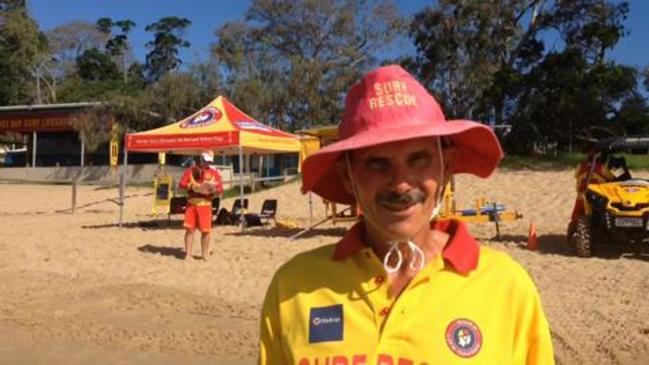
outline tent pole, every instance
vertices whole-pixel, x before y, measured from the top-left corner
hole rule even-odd
[[[243,177],[243,149],[240,141],[239,144],[239,174],[240,194],[240,198],[241,206],[243,207],[244,198]],[[243,215],[241,215],[240,220],[240,221],[242,232],[244,232],[245,228],[244,220]]]
[[[258,170],[258,176],[260,179],[263,178],[263,172],[264,160],[264,156],[260,154],[258,159],[259,163]],[[261,181],[264,181],[262,180],[259,181],[260,186],[261,188]]]

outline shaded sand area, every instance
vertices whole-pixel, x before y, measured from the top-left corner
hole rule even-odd
[[[70,205],[70,186],[0,184],[0,364],[254,364],[256,356],[259,311],[266,287],[276,267],[299,252],[337,241],[347,226],[326,224],[293,242],[286,239],[298,230],[271,228],[254,229],[242,234],[234,227],[216,227],[214,256],[207,262],[181,260],[183,231],[180,225],[181,216],[174,216],[170,227],[164,217],[151,217],[152,198],[151,188],[128,188],[124,228],[117,228],[118,206],[110,200],[117,198],[117,189],[82,185],[78,193],[78,209],[73,215],[65,211]],[[525,218],[501,226],[502,240],[496,242],[494,225],[470,225],[470,230],[485,244],[508,252],[527,268],[538,285],[551,326],[558,364],[649,364],[649,248],[630,253],[611,252],[600,258],[579,259],[564,243],[564,234],[574,199],[574,183],[571,170],[558,172],[500,171],[487,181],[461,175],[457,180],[458,203],[468,207],[474,198],[483,196],[522,212]],[[251,195],[251,211],[258,211],[264,198],[279,199],[278,217],[309,225],[308,197],[301,195],[297,183]],[[524,249],[530,221],[535,222],[541,249],[533,252]],[[324,217],[324,208],[319,198],[313,197],[314,222]],[[194,253],[199,254],[198,236]],[[222,203],[229,208],[232,200]]]

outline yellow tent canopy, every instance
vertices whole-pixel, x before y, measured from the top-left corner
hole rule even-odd
[[[328,126],[324,126],[301,130],[297,131],[296,134],[310,136],[318,138],[323,146],[337,140],[338,138],[338,127],[335,125],[330,125]]]

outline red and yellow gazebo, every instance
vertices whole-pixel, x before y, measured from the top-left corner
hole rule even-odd
[[[301,161],[306,154],[315,149],[314,142],[319,146],[317,138],[302,138],[296,135],[284,132],[261,123],[243,112],[225,97],[220,96],[195,113],[175,123],[162,127],[137,133],[125,134],[125,153],[124,164],[127,165],[127,152],[165,152],[179,154],[188,154],[198,155],[201,150],[209,149],[221,153],[229,155],[239,154],[239,166],[243,166],[243,154],[265,154],[294,152],[299,153]],[[240,195],[243,200],[243,178],[240,172]],[[123,196],[124,182],[121,186],[120,196]],[[120,208],[120,227],[122,219],[122,212]]]

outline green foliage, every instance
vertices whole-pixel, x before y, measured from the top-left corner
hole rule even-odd
[[[128,40],[128,34],[136,25],[132,20],[124,20],[114,21],[109,18],[105,17],[97,20],[96,25],[97,30],[109,37],[105,47],[106,52],[121,66],[123,78],[125,83],[128,82],[129,71],[128,60],[130,50],[131,52],[130,44]],[[117,28],[122,32],[113,35],[113,28]]]
[[[191,44],[183,38],[183,31],[192,23],[188,19],[176,17],[162,17],[158,22],[147,25],[145,31],[154,33],[154,40],[146,44],[151,50],[146,57],[146,62],[148,73],[149,80],[156,81],[169,72],[176,69],[182,62],[178,55],[180,48],[188,48]]]
[[[129,20],[122,21],[118,21],[114,23],[114,26],[120,27],[123,33],[115,35],[112,39],[110,39],[106,45],[106,48],[109,53],[114,56],[120,56],[125,54],[129,47],[128,42],[128,38],[127,34],[131,28],[135,26],[135,23]]]
[[[110,138],[110,133],[113,120],[113,114],[109,105],[99,105],[76,115],[72,122],[74,128],[79,131],[87,152],[94,152],[101,145],[107,142]]]
[[[170,122],[175,121],[193,113],[205,104],[207,100],[201,100],[200,96],[200,91],[196,84],[194,79],[190,73],[172,73],[163,76],[147,90],[151,99],[151,108],[161,115]]]
[[[297,2],[284,0],[258,0],[253,2],[246,15],[245,21],[227,23],[216,30],[217,42],[213,48],[213,53],[219,62],[224,65],[229,76],[228,81],[229,95],[235,102],[245,106],[253,116],[263,116],[262,121],[283,129],[294,130],[315,124],[335,123],[339,118],[343,96],[347,89],[369,65],[373,64],[375,53],[392,40],[401,24],[396,9],[391,1],[311,0]]]
[[[638,100],[637,74],[634,69],[607,61],[605,55],[627,32],[623,24],[629,10],[627,1],[578,0],[570,1],[538,0],[534,1],[506,0],[483,2],[464,0],[440,0],[436,6],[427,7],[415,15],[409,31],[417,48],[416,57],[402,60],[404,65],[420,75],[430,90],[438,96],[448,116],[455,118],[467,117],[512,126],[511,132],[503,138],[507,151],[517,153],[569,151],[582,141],[593,137],[589,131],[594,127],[606,130],[611,134],[622,134],[646,130],[647,107]],[[562,48],[547,51],[543,39],[558,34],[564,43]]]
[[[556,144],[556,148],[563,151],[573,148],[578,139],[586,140],[593,137],[589,131],[594,127],[608,130],[610,135],[623,135],[629,132],[620,121],[619,112],[620,105],[635,106],[624,102],[628,98],[633,97],[636,84],[635,71],[631,68],[608,62],[589,65],[583,54],[575,49],[568,49],[561,53],[550,53],[522,79],[525,86],[520,92],[515,111],[512,115],[510,121],[513,126],[512,134],[505,141],[509,152],[528,153],[535,149],[535,145],[543,145]],[[627,109],[626,114],[635,113]]]
[[[198,91],[197,98],[204,103],[225,92],[221,73],[218,65],[213,59],[207,60],[209,61],[194,64],[189,67],[189,72],[193,78],[194,88]]]
[[[9,12],[19,10],[25,10],[26,8],[26,1],[24,0],[0,0],[0,12]]]
[[[624,135],[649,135],[649,105],[647,105],[647,100],[638,93],[637,93],[623,101],[619,110],[614,119],[614,124],[618,125]]]
[[[129,67],[127,71],[127,77],[124,81],[129,83],[131,85],[136,89],[144,89],[147,84],[147,81],[145,75],[146,70],[145,65],[138,62],[133,62]]]
[[[121,79],[114,79],[91,81],[84,80],[77,76],[70,76],[59,86],[58,101],[63,102],[103,101],[109,100],[113,94],[132,95],[137,95],[140,91],[135,88],[130,84],[125,84]]]
[[[102,17],[96,21],[96,29],[102,33],[108,36],[111,34],[111,30],[113,25],[112,19],[107,17]]]
[[[45,41],[40,33],[37,25],[24,8],[24,3],[17,1],[4,2],[0,16],[0,105],[28,103],[32,101],[35,94],[33,75],[46,46]]]
[[[439,99],[449,117],[460,117],[473,116],[483,94],[494,81],[494,76],[507,62],[513,52],[523,45],[526,40],[523,36],[525,32],[518,18],[520,14],[529,11],[520,1],[513,4],[503,1],[484,2],[447,0],[439,0],[437,7],[427,7],[415,15],[410,25],[410,35],[417,49],[417,55],[412,59],[407,59],[403,62],[406,67],[417,73],[426,85]]]
[[[507,155],[500,164],[501,168],[516,170],[524,169],[535,170],[559,170],[574,169],[578,164],[584,160],[585,156],[581,153],[568,153],[564,152],[556,155]],[[646,154],[616,154],[616,156],[623,156],[625,159],[630,170],[633,176],[633,171],[642,170],[649,170],[649,156]]]
[[[92,81],[98,81],[113,80],[119,78],[120,73],[118,68],[109,55],[95,48],[87,50],[80,56],[77,59],[76,67],[78,76],[83,80]]]
[[[150,98],[144,90],[139,93],[133,95],[115,94],[111,94],[106,103],[110,106],[114,118],[123,128],[122,133],[129,131],[139,131],[153,128],[159,126],[163,119],[159,114],[152,112],[150,107],[151,103]]]
[[[92,49],[98,49],[103,50],[105,44],[109,38],[109,34],[103,32],[97,29],[95,25],[89,22],[81,21],[74,21],[56,27],[46,33],[49,45],[50,51],[61,63],[64,67],[63,73],[73,70],[76,59],[86,51]]]
[[[543,15],[545,23],[558,29],[565,40],[567,48],[577,49],[591,63],[603,62],[605,56],[605,52],[614,46],[628,33],[623,24],[629,10],[629,5],[627,1],[578,0],[577,0],[571,1],[555,1],[554,7],[548,12]]]

